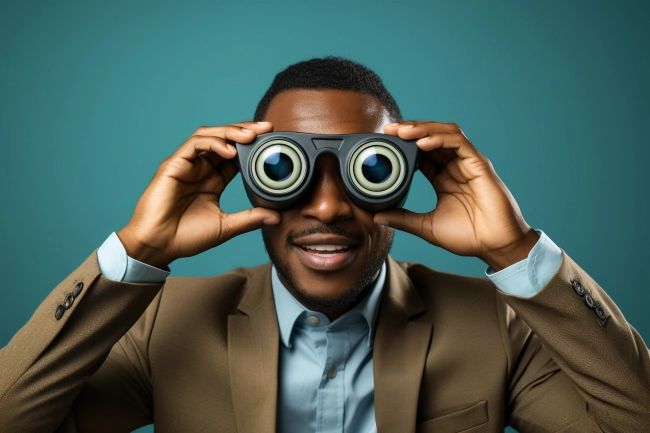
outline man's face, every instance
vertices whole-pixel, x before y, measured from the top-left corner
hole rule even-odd
[[[293,208],[281,212],[281,224],[262,228],[265,246],[283,284],[307,308],[322,312],[333,320],[352,307],[365,296],[367,287],[376,278],[392,244],[393,230],[373,223],[373,214],[358,207],[349,198],[342,183],[337,159],[331,153],[319,156],[314,169],[314,176],[311,189],[304,200]],[[389,123],[388,114],[379,101],[373,96],[352,91],[328,90],[291,90],[280,93],[272,100],[264,120],[272,122],[275,131],[288,131],[325,134],[341,134],[383,132],[383,125]]]

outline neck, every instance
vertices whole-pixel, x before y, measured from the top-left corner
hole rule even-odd
[[[320,302],[316,301],[312,303],[307,302],[304,296],[301,296],[300,293],[296,293],[296,289],[286,280],[282,274],[278,272],[278,277],[284,286],[292,295],[292,296],[306,308],[312,311],[318,312],[325,315],[331,322],[333,322],[346,313],[354,308],[363,300],[367,297],[378,277],[381,270],[378,270],[372,278],[370,283],[365,286],[358,294],[350,304],[343,307],[337,306],[329,306],[323,304],[337,304],[336,300],[328,300],[324,302]]]

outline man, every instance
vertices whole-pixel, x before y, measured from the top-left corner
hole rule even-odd
[[[139,201],[131,220],[54,290],[0,354],[0,432],[122,432],[153,422],[157,431],[322,432],[499,432],[508,424],[523,432],[644,432],[650,429],[650,359],[647,347],[602,289],[543,233],[528,227],[514,200],[489,163],[454,124],[402,120],[399,109],[377,75],[360,65],[337,57],[296,63],[278,75],[258,106],[254,121],[199,129],[161,166]],[[438,193],[437,209],[424,215],[396,209],[374,213],[359,208],[346,194],[335,156],[323,155],[315,162],[312,190],[297,206],[279,212],[261,207],[229,215],[220,210],[220,194],[237,173],[235,143],[245,144],[272,130],[338,134],[381,132],[415,142],[422,152],[421,170]],[[239,268],[214,278],[168,278],[168,265],[178,258],[196,255],[240,234],[260,227],[272,264],[250,269]],[[455,254],[480,257],[488,266],[489,280],[439,273],[419,264],[397,262],[388,256],[394,228],[405,230]]]

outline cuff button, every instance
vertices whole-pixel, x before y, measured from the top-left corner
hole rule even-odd
[[[63,315],[65,311],[65,307],[63,305],[59,305],[56,310],[55,312],[55,316],[56,320],[60,320]]]
[[[79,282],[75,287],[73,290],[72,294],[75,298],[79,295],[82,290],[84,286],[83,282]]]
[[[63,305],[66,310],[70,308],[72,306],[74,302],[74,298],[73,294],[68,294],[65,298]]]
[[[585,304],[590,308],[592,309],[596,306],[596,302],[595,301],[590,294],[587,293],[584,297]]]
[[[580,296],[584,296],[585,294],[585,289],[578,280],[572,280],[571,283],[576,293]]]
[[[607,314],[604,309],[600,306],[595,307],[595,311],[597,315],[601,320],[605,320],[607,318]]]

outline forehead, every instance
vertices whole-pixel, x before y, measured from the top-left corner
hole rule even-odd
[[[372,95],[348,90],[330,90],[295,89],[281,92],[272,99],[264,119],[273,123],[275,131],[288,131],[327,134],[341,134],[371,132],[382,132],[384,124],[389,123],[388,113],[379,100]]]

